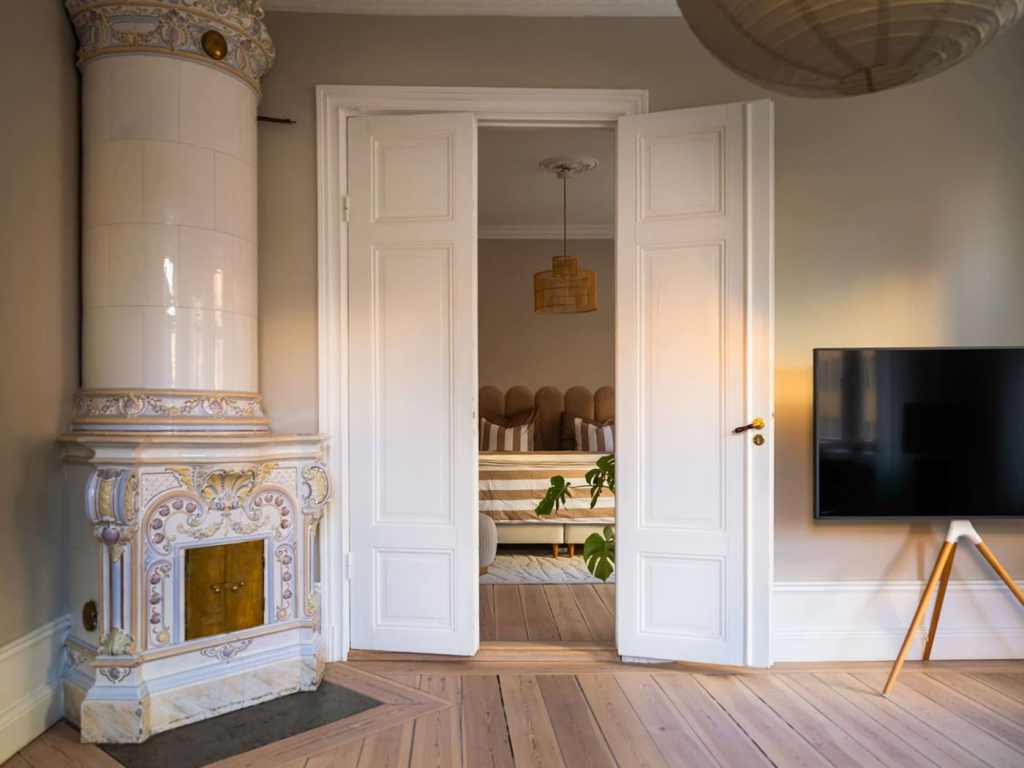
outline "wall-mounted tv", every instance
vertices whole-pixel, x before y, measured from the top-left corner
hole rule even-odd
[[[815,516],[822,519],[956,517],[1024,517],[1024,348],[938,348],[924,349],[814,349]]]

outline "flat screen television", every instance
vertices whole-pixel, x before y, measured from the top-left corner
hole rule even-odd
[[[923,349],[814,349],[815,517],[822,519],[876,518],[1024,517],[1024,348],[941,348]]]

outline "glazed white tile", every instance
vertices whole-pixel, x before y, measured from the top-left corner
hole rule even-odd
[[[206,228],[213,228],[214,153],[210,150],[189,145],[163,142],[144,142],[143,161],[143,214],[145,222],[175,224]]]
[[[193,354],[194,374],[196,381],[202,382],[201,388],[210,389],[223,389],[225,332],[223,326],[225,313],[216,310],[182,309],[192,320],[195,330],[193,338]]]
[[[109,58],[105,64],[110,69],[105,84],[110,90],[109,138],[114,140],[131,138],[164,141],[177,141],[179,132],[179,63],[173,59],[159,56],[120,56]]]
[[[248,123],[255,121],[255,109],[248,97],[252,90],[236,78],[204,65],[183,61],[178,63],[181,75],[181,141],[215,150],[251,164],[245,153],[246,143],[244,132]]]
[[[197,377],[196,350],[195,338],[197,331],[201,332],[201,323],[196,322],[194,316],[197,311],[172,307],[142,307],[144,329],[143,344],[144,374],[143,379],[145,388],[162,389],[179,388],[192,389],[204,387]]]
[[[212,230],[180,227],[180,245],[179,306],[195,308],[234,310],[234,285],[237,279],[237,263],[238,239]]]
[[[109,85],[109,76],[114,57],[97,59],[82,71],[82,142],[87,152],[90,145],[110,139],[110,103],[112,95]]]
[[[173,306],[177,298],[178,286],[179,235],[177,226],[159,224],[120,224],[109,227],[109,271],[108,275],[109,295],[109,304],[117,306],[138,305],[163,308]]]
[[[257,392],[259,387],[258,346],[258,321],[255,315],[248,316],[240,315],[239,324],[245,327],[241,334],[240,346],[246,349],[246,358],[243,366],[239,373],[238,382],[239,391],[252,392]]]
[[[253,90],[246,88],[246,101],[245,110],[248,117],[242,126],[242,144],[241,159],[251,166],[256,167],[258,162],[257,154],[258,132],[257,114],[258,110],[258,98]]]
[[[257,350],[257,322],[255,317],[233,313],[224,313],[225,341],[222,347],[223,353],[222,383],[224,389],[232,391],[253,392],[258,389]]]
[[[216,213],[216,229],[251,241],[256,242],[256,169],[231,156],[217,153],[216,158],[215,203]]]
[[[89,307],[106,306],[110,304],[109,289],[109,226],[98,226],[84,231],[82,239],[82,261],[83,305]]]
[[[143,307],[92,307],[85,310],[83,318],[83,386],[88,389],[101,388],[135,388],[144,386],[143,333]]]
[[[239,239],[237,243],[235,277],[233,283],[235,294],[235,311],[253,318],[257,317],[258,311],[258,265],[257,248],[255,243]]]
[[[84,224],[88,228],[104,224],[142,221],[143,169],[143,142],[126,140],[103,142],[86,146],[84,152],[84,188],[83,192],[84,212]]]

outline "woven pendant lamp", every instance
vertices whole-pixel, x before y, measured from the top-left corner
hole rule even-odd
[[[1024,15],[1024,0],[707,0],[677,0],[684,18],[705,47],[720,61],[744,77],[771,90],[805,97],[851,96],[878,91],[930,77],[967,58]]]
[[[561,178],[563,189],[563,224],[562,255],[553,257],[551,270],[534,273],[534,287],[535,313],[583,313],[597,310],[597,281],[595,272],[580,269],[578,257],[567,255],[567,181],[569,177],[593,170],[599,164],[595,158],[552,157],[541,161],[539,166]]]

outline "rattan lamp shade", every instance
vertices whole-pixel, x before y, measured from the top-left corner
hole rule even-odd
[[[552,269],[535,273],[533,278],[535,312],[544,314],[583,313],[597,310],[597,277],[595,272],[580,269],[578,257],[567,254],[567,181],[569,177],[589,172],[599,165],[596,159],[585,157],[567,157],[559,156],[544,159],[539,164],[541,168],[556,175],[562,182],[563,204],[562,255],[552,257]]]
[[[878,91],[929,77],[961,62],[1015,22],[1024,12],[1023,0],[677,0],[684,17],[704,46],[717,58],[739,74],[771,90],[802,96],[850,96]]]
[[[596,273],[592,271],[580,270],[577,256],[557,256],[552,259],[552,270],[534,273],[534,287],[535,313],[583,313],[597,310],[597,286]]]

